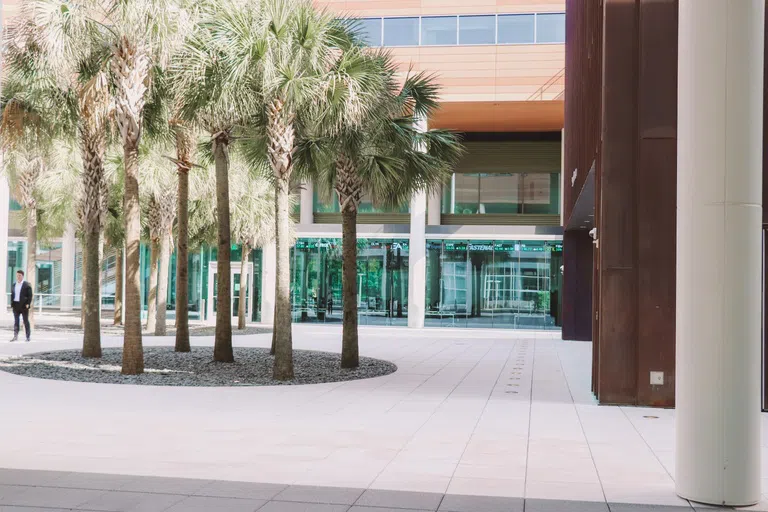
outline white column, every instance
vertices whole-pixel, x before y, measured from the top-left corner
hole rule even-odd
[[[417,193],[412,197],[410,205],[410,222],[409,263],[408,308],[408,327],[413,328],[423,328],[425,317],[426,285],[426,232],[427,194],[425,190]],[[417,130],[427,131],[427,120],[423,118],[417,121]]]
[[[427,200],[427,223],[431,226],[437,226],[441,224],[441,189],[439,188],[429,193]]]
[[[276,245],[272,243],[262,248],[261,289],[261,322],[267,324],[272,324],[274,320],[275,294],[276,278]]]
[[[61,284],[61,311],[72,311],[73,307],[74,289],[74,282],[76,259],[75,253],[76,249],[75,242],[75,229],[73,225],[67,223],[62,241]]]
[[[302,187],[300,195],[300,217],[299,224],[304,225],[313,224],[313,202],[314,198],[312,182],[309,181],[302,184]]]
[[[0,292],[0,312],[4,312],[8,305],[7,297],[9,284],[7,281],[8,257],[8,241],[9,219],[10,197],[10,192],[7,178],[3,176],[0,179]],[[0,166],[2,161],[0,158]]]
[[[761,497],[761,401],[761,223],[764,0],[679,0],[677,245],[676,448],[676,491],[683,498],[714,505],[746,506],[757,503]]]
[[[419,192],[413,196],[410,205],[411,212],[409,258],[408,316],[408,326],[412,328],[424,328],[425,311],[426,261],[426,239],[425,235],[427,198],[425,192]]]

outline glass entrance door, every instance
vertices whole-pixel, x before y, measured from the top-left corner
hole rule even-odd
[[[247,269],[248,276],[246,281],[242,279],[241,263],[232,263],[230,276],[231,290],[230,302],[231,306],[231,313],[234,318],[238,316],[240,288],[243,283],[246,287],[246,320],[253,317],[252,285],[247,285],[253,282],[253,264],[248,262]],[[209,277],[207,315],[209,322],[213,320],[217,311],[218,289],[218,275],[217,262],[210,262],[208,275]]]

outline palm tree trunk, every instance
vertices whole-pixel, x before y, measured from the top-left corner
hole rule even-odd
[[[285,103],[279,96],[268,105],[268,153],[276,184],[275,200],[276,204],[276,292],[274,328],[275,359],[273,369],[273,378],[277,380],[291,380],[294,376],[292,349],[290,287],[290,261],[289,234],[290,216],[289,207],[290,181],[292,170],[292,155],[295,143],[295,133],[292,121],[292,116],[285,111]]]
[[[178,225],[176,299],[176,329],[175,352],[187,352],[191,351],[189,335],[188,298],[188,218],[189,184],[188,168],[186,162],[182,162],[186,165],[184,169],[180,166],[178,172]],[[183,161],[183,157],[179,154],[179,160]]]
[[[248,283],[248,263],[251,250],[248,244],[243,244],[242,247],[241,270],[240,277],[239,302],[238,309],[238,329],[241,330],[245,329],[246,325],[246,307],[247,291],[246,287]]]
[[[116,273],[116,281],[114,307],[114,320],[113,325],[122,325],[123,299],[123,264],[124,252],[122,246],[117,250]]]
[[[234,362],[232,342],[231,282],[231,242],[229,192],[229,157],[228,153],[229,139],[229,132],[222,131],[215,135],[213,144],[216,173],[218,236],[218,246],[217,269],[218,276],[216,324],[215,331],[214,361],[222,362]]]
[[[27,240],[28,244],[27,251],[26,279],[30,285],[34,294],[37,292],[36,287],[36,262],[37,240],[37,209],[32,207],[27,207]],[[34,311],[35,297],[33,296],[33,300],[29,310],[29,322],[31,327],[34,327]]]
[[[138,146],[138,133],[134,139],[125,145],[125,188],[124,199],[126,250],[126,279],[125,302],[126,312],[122,368],[122,373],[128,375],[142,374],[144,369],[141,322],[140,247],[140,218],[138,177],[139,173]]]
[[[84,263],[83,273],[84,277],[83,283],[84,295],[83,303],[84,319],[83,357],[90,358],[101,358],[102,352],[100,334],[99,304],[100,300],[99,287],[100,279],[99,236],[98,226],[88,226],[85,235],[85,246],[83,255]]]
[[[157,294],[156,298],[157,304],[156,323],[154,333],[157,336],[164,336],[168,333],[166,324],[167,310],[168,279],[170,262],[170,233],[163,233],[160,239],[160,252],[159,257],[160,261],[160,265],[156,290]]]
[[[343,368],[357,368],[359,364],[357,278],[357,252],[356,219],[357,211],[355,207],[348,207],[342,211],[342,267],[343,278],[342,283],[343,320],[341,366]]]
[[[156,327],[157,307],[157,292],[158,276],[159,242],[155,239],[151,239],[150,258],[150,271],[149,286],[148,307],[147,324],[146,329],[150,332],[154,332]]]
[[[273,378],[277,380],[291,380],[294,376],[291,329],[290,276],[289,263],[290,259],[289,234],[289,183],[287,178],[278,180],[276,186],[276,303],[274,324],[275,340],[275,357],[273,371]]]

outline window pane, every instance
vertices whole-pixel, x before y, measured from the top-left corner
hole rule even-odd
[[[479,213],[498,214],[514,214],[521,213],[520,208],[519,194],[520,174],[482,174],[480,180],[480,200]]]
[[[359,30],[359,34],[368,46],[381,46],[381,36],[382,22],[381,18],[368,18],[359,20],[358,26]]]
[[[557,14],[539,14],[536,16],[537,20],[537,25],[536,38],[538,43],[565,43],[565,14],[559,13]]]
[[[461,16],[459,19],[459,44],[495,44],[495,16]]]
[[[422,24],[421,28],[422,32],[421,41],[421,45],[453,45],[457,44],[457,18],[452,16],[447,16],[443,17],[426,17],[422,18]]]
[[[459,214],[474,214],[478,213],[478,208],[479,192],[478,188],[479,184],[479,179],[477,174],[455,174],[454,186],[453,211],[450,213]]]
[[[535,40],[535,15],[502,15],[498,17],[498,44],[512,44],[533,43]]]
[[[556,173],[530,173],[523,176],[523,203],[524,201],[523,213],[530,214],[559,214],[559,175]]]
[[[415,46],[419,44],[419,18],[390,18],[384,20],[384,46]]]

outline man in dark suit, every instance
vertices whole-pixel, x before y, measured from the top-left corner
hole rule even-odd
[[[20,327],[20,315],[23,319],[26,337],[26,341],[29,342],[31,333],[29,318],[29,313],[32,302],[33,292],[30,284],[24,280],[24,272],[20,270],[16,273],[17,281],[11,285],[11,304],[14,316],[14,335],[11,342],[17,341]]]

